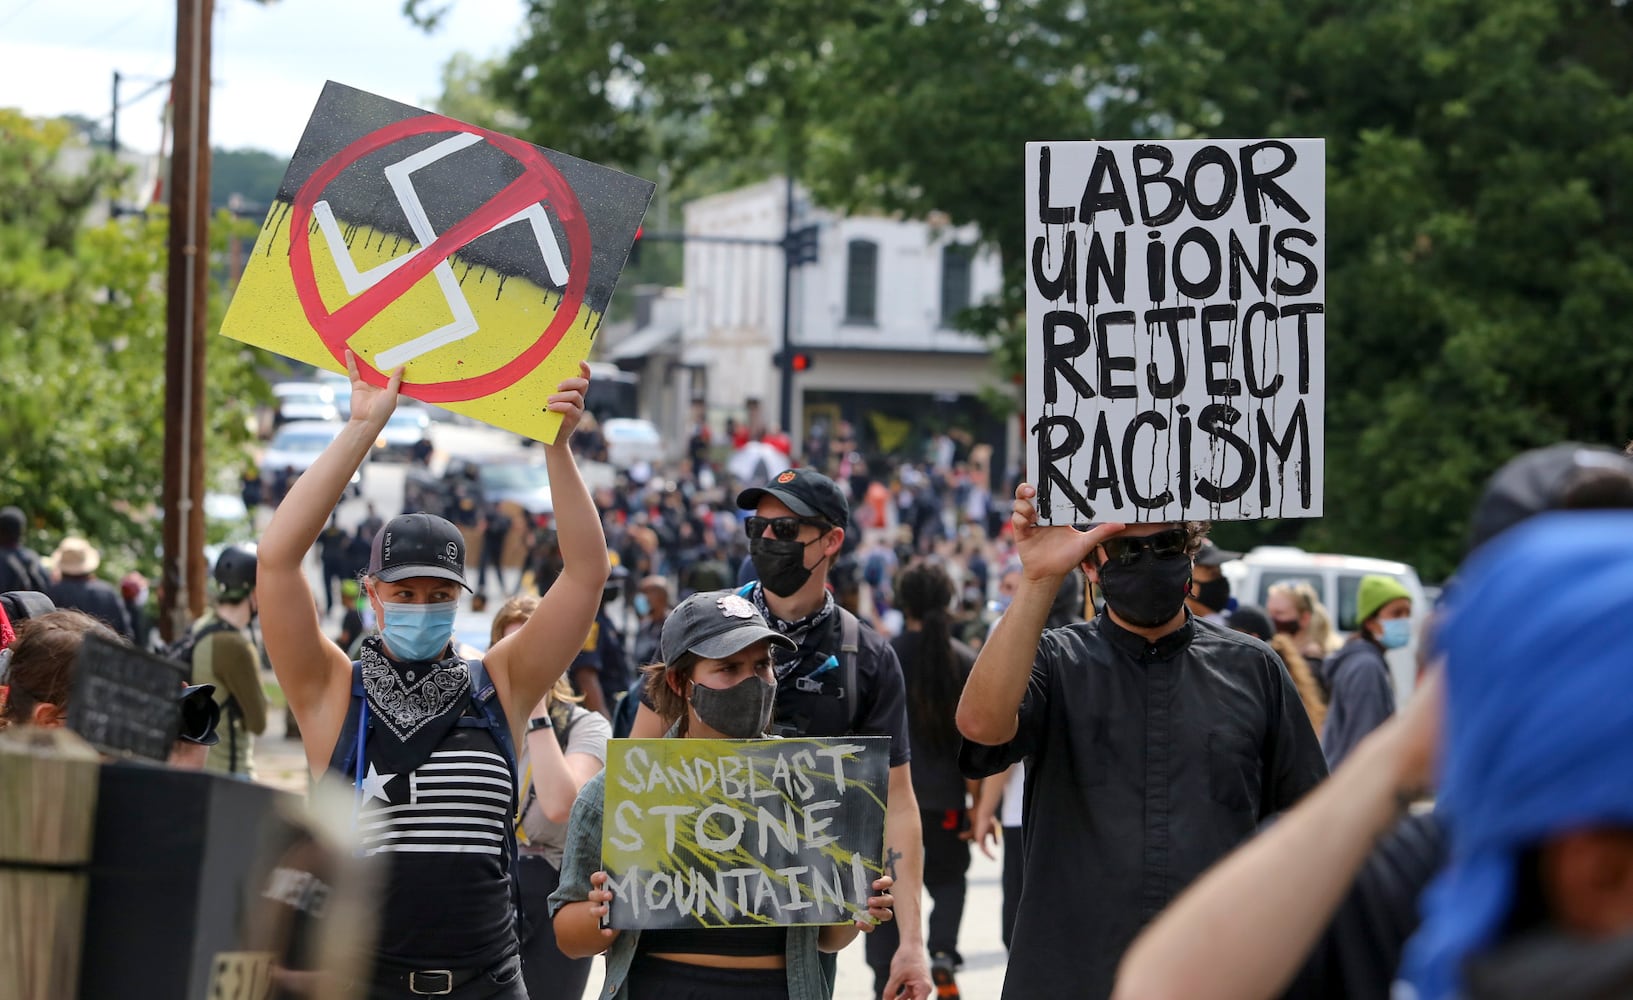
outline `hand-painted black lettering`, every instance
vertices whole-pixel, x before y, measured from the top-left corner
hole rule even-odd
[[[1171,148],[1162,145],[1136,144],[1132,152],[1142,224],[1149,227],[1163,226],[1175,220],[1185,208],[1185,186],[1170,176],[1174,163],[1174,155]],[[1167,189],[1167,204],[1159,211],[1152,211],[1147,189],[1153,184],[1159,184]],[[1155,163],[1159,169],[1150,174],[1143,168],[1146,163]]]
[[[1222,504],[1240,499],[1247,491],[1254,477],[1255,459],[1250,446],[1230,429],[1242,419],[1242,412],[1227,404],[1214,403],[1203,408],[1197,424],[1202,432],[1221,441],[1237,452],[1241,462],[1236,478],[1224,486],[1217,485],[1205,477],[1198,479],[1196,493],[1209,503]]]
[[[1091,449],[1090,474],[1085,484],[1087,493],[1091,501],[1097,499],[1102,489],[1110,489],[1114,506],[1123,506],[1122,494],[1119,486],[1117,465],[1105,412],[1098,413]]]
[[[1320,303],[1299,303],[1281,306],[1281,318],[1297,317],[1298,357],[1299,363],[1298,390],[1301,395],[1310,392],[1310,332],[1308,324],[1308,316],[1324,314],[1324,305]]]
[[[1075,305],[1078,300],[1077,257],[1076,231],[1066,231],[1059,273],[1052,278],[1046,273],[1045,258],[1048,248],[1048,235],[1038,236],[1034,241],[1032,255],[1032,270],[1034,285],[1043,298],[1052,302],[1064,300],[1067,305]]]
[[[1176,411],[1179,416],[1179,438],[1178,442],[1179,468],[1178,480],[1181,504],[1187,506],[1192,502],[1192,466],[1191,451],[1193,435],[1193,425],[1189,417],[1190,407],[1184,404],[1176,406]]]
[[[1085,435],[1081,426],[1073,417],[1063,414],[1042,416],[1029,430],[1037,437],[1037,510],[1044,523],[1052,520],[1054,491],[1058,487],[1076,509],[1086,518],[1093,518],[1093,508],[1067,477],[1058,463],[1064,460],[1068,463],[1084,443]],[[1055,428],[1064,430],[1064,437],[1056,441]]]
[[[1224,364],[1228,375],[1231,358],[1231,350],[1228,334],[1217,344],[1214,339],[1215,333],[1213,326],[1218,323],[1234,323],[1237,318],[1237,306],[1233,303],[1206,305],[1202,311],[1202,321],[1203,361],[1206,389],[1208,396],[1239,396],[1242,392],[1241,382],[1237,379],[1216,377],[1215,365]]]
[[[1051,146],[1042,144],[1039,148],[1039,188],[1038,192],[1039,220],[1043,225],[1064,225],[1072,223],[1075,218],[1075,209],[1069,206],[1061,207],[1051,207]]]
[[[1146,310],[1144,320],[1153,338],[1152,356],[1157,353],[1156,338],[1159,329],[1167,335],[1167,342],[1171,355],[1172,378],[1165,382],[1161,380],[1157,363],[1154,359],[1147,365],[1147,387],[1155,400],[1178,398],[1184,390],[1187,380],[1179,322],[1193,320],[1196,316],[1195,306],[1163,307]]]
[[[1199,221],[1211,221],[1222,217],[1234,203],[1237,191],[1237,172],[1230,153],[1216,145],[1206,145],[1192,158],[1187,167],[1184,187],[1190,212]],[[1222,172],[1221,190],[1217,200],[1212,203],[1203,203],[1198,187],[1199,174],[1205,167],[1215,166]]]
[[[1274,396],[1284,384],[1284,376],[1278,372],[1267,384],[1260,385],[1254,350],[1254,318],[1261,315],[1264,320],[1265,341],[1274,341],[1278,336],[1277,328],[1278,310],[1272,303],[1256,302],[1249,306],[1241,321],[1241,327],[1245,378],[1249,394],[1260,399]]]
[[[1219,290],[1222,277],[1221,249],[1214,235],[1200,226],[1188,228],[1180,237],[1173,249],[1173,278],[1175,286],[1179,293],[1187,298],[1203,300],[1213,297]],[[1207,271],[1200,281],[1192,281],[1186,274],[1185,249],[1194,245],[1203,251],[1207,265]]]
[[[1316,237],[1309,231],[1297,228],[1280,231],[1275,236],[1275,250],[1277,257],[1291,265],[1302,267],[1303,275],[1297,282],[1287,282],[1278,275],[1272,283],[1272,288],[1275,293],[1288,296],[1308,294],[1315,286],[1319,274],[1315,264],[1309,257],[1287,245],[1290,240],[1297,240],[1310,247],[1316,247]]]
[[[1138,396],[1137,388],[1132,381],[1120,382],[1114,381],[1117,372],[1134,372],[1136,359],[1131,355],[1112,354],[1110,344],[1111,326],[1134,328],[1135,316],[1133,310],[1119,310],[1100,313],[1096,318],[1096,345],[1098,365],[1100,394],[1107,399],[1132,399]]]
[[[1158,509],[1172,502],[1174,493],[1169,488],[1154,497],[1144,496],[1140,491],[1139,476],[1135,474],[1137,439],[1141,427],[1149,425],[1160,441],[1169,425],[1167,420],[1160,412],[1147,410],[1137,414],[1125,430],[1122,445],[1122,458],[1127,492],[1130,499],[1135,505],[1144,509]]]
[[[1097,148],[1097,153],[1086,184],[1079,209],[1079,217],[1085,225],[1093,225],[1095,216],[1102,211],[1116,211],[1124,226],[1132,226],[1133,215],[1127,192],[1111,147],[1102,145]],[[1102,190],[1109,180],[1110,190]]]
[[[1113,236],[1111,256],[1107,257],[1101,231],[1097,229],[1093,232],[1088,252],[1088,273],[1086,277],[1088,303],[1097,305],[1101,303],[1100,290],[1102,284],[1111,293],[1112,301],[1121,305],[1126,297],[1127,255],[1126,230],[1116,230]],[[1075,267],[1075,255],[1072,259]]]
[[[1294,408],[1284,434],[1278,438],[1264,410],[1260,409],[1257,414],[1259,443],[1260,489],[1260,503],[1267,507],[1271,504],[1270,466],[1266,450],[1275,453],[1283,470],[1288,462],[1294,460],[1294,446],[1299,446],[1296,461],[1296,475],[1301,505],[1305,510],[1310,507],[1313,492],[1310,432],[1305,400],[1300,399]],[[1285,477],[1281,477],[1283,496],[1286,490]]]
[[[1239,154],[1241,188],[1249,221],[1255,224],[1262,222],[1261,199],[1266,199],[1302,223],[1309,223],[1311,216],[1305,208],[1275,181],[1293,169],[1297,162],[1297,154],[1291,145],[1277,140],[1269,140],[1240,147]],[[1255,161],[1256,156],[1263,151],[1280,152],[1281,160],[1268,170],[1261,171]]]
[[[1148,234],[1149,238],[1146,255],[1146,267],[1148,279],[1148,297],[1150,302],[1163,302],[1167,297],[1166,266],[1167,268],[1166,248],[1158,232],[1153,231]]]
[[[1044,391],[1046,404],[1056,404],[1059,398],[1058,378],[1064,378],[1078,395],[1090,399],[1095,393],[1086,378],[1072,364],[1073,360],[1084,354],[1089,347],[1090,337],[1086,319],[1076,313],[1055,309],[1044,315],[1043,326],[1045,377]],[[1057,338],[1057,331],[1061,328],[1070,330],[1071,338],[1063,342]]]
[[[1245,269],[1261,298],[1269,293],[1267,283],[1269,268],[1270,229],[1267,224],[1256,227],[1258,239],[1256,268],[1250,260],[1237,231],[1232,230],[1229,237],[1229,294],[1232,301],[1240,301],[1243,297],[1242,274]]]

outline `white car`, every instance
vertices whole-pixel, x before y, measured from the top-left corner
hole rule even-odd
[[[275,433],[262,455],[260,464],[262,482],[270,486],[287,470],[297,474],[305,471],[339,434],[344,427],[343,423],[336,421],[295,421],[281,426]],[[361,495],[361,466],[350,479],[350,488],[355,495]]]
[[[1404,563],[1356,556],[1310,553],[1296,547],[1260,546],[1221,567],[1240,603],[1265,606],[1271,585],[1282,582],[1309,581],[1333,617],[1335,631],[1346,639],[1360,624],[1355,620],[1361,578],[1372,574],[1393,577],[1402,583],[1412,599],[1413,640],[1408,646],[1385,654],[1395,684],[1397,703],[1403,705],[1415,686],[1417,632],[1431,609],[1430,598],[1413,567]]]
[[[665,451],[661,435],[657,428],[651,421],[631,418],[612,418],[601,423],[601,432],[606,442],[608,462],[618,469],[626,469],[643,462],[654,466],[662,463],[665,458]]]
[[[283,382],[272,387],[276,403],[274,422],[276,427],[294,421],[336,421],[342,417],[333,392],[329,387],[316,382]]]
[[[375,454],[382,458],[394,458],[410,461],[419,446],[430,438],[431,416],[422,406],[399,405],[387,422],[376,442]]]

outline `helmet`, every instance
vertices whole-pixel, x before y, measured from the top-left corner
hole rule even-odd
[[[231,546],[224,549],[217,558],[213,573],[218,599],[232,603],[247,599],[254,588],[256,580],[257,558],[253,550],[239,546]]]

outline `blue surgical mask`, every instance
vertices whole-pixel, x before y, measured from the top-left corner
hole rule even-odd
[[[1396,618],[1382,621],[1382,634],[1379,639],[1382,646],[1387,649],[1396,649],[1404,647],[1410,643],[1412,632],[1410,618]]]
[[[649,599],[643,594],[637,594],[633,600],[633,607],[637,614],[643,617],[650,613],[651,607]]]
[[[381,633],[390,654],[397,659],[405,661],[427,661],[437,658],[443,651],[452,637],[458,602],[427,604],[395,603],[383,602],[384,620]]]

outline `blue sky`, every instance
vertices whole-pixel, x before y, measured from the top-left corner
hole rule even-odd
[[[211,145],[228,148],[255,147],[290,156],[325,80],[331,79],[407,103],[426,107],[440,91],[440,69],[456,51],[484,57],[503,53],[518,34],[524,15],[523,0],[456,0],[439,30],[427,36],[401,15],[401,0],[281,0],[264,6],[251,0],[216,0],[211,121]],[[95,119],[106,116],[111,106],[112,73],[116,69],[129,78],[120,89],[126,103],[172,71],[175,0],[0,0],[0,106],[17,107],[34,116],[79,113]],[[121,112],[120,141],[135,150],[157,150],[164,88]]]

